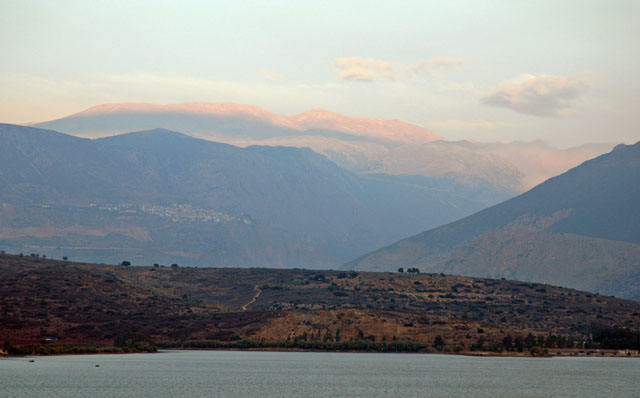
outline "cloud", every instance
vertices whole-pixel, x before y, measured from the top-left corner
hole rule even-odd
[[[466,62],[462,59],[450,57],[439,56],[427,60],[423,60],[411,67],[412,74],[422,74],[431,75],[439,70],[452,70]]]
[[[334,59],[334,65],[339,71],[340,78],[347,80],[354,80],[366,82],[370,82],[378,78],[386,78],[391,80],[395,80],[395,74],[391,66],[391,64],[385,61],[371,58],[364,58],[356,56],[340,58]]]
[[[277,72],[272,71],[268,70],[262,70],[261,69],[260,74],[267,79],[273,81],[281,81],[284,79],[283,75]]]
[[[509,84],[495,90],[481,99],[482,103],[493,106],[507,108],[517,112],[536,116],[549,117],[567,116],[573,113],[569,102],[576,98],[587,88],[587,84],[577,79],[556,76],[523,74],[517,77]]]
[[[354,80],[366,82],[371,82],[377,79],[384,78],[391,80],[396,80],[396,74],[391,63],[381,60],[370,58],[364,58],[355,56],[338,58],[333,61],[333,66],[338,70],[340,78],[347,80]],[[458,58],[440,56],[421,61],[413,65],[396,65],[403,73],[404,77],[421,74],[431,75],[442,70],[452,70],[466,62]]]

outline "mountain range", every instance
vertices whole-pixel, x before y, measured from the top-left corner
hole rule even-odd
[[[214,266],[333,267],[386,243],[453,220],[507,198],[505,194],[483,187],[471,187],[446,178],[381,174],[359,175],[341,168],[331,161],[307,148],[260,146],[239,147],[199,139],[164,129],[137,132],[96,139],[80,138],[49,130],[5,124],[0,126],[0,245],[10,252],[40,253],[76,259],[109,262],[131,261],[136,264],[171,263]]]
[[[317,132],[318,136],[325,132],[331,132],[338,136],[342,135],[380,141],[420,143],[443,139],[434,133],[424,128],[398,120],[384,120],[346,116],[320,109],[314,109],[291,117],[275,114],[257,106],[228,103],[194,103],[160,105],[144,103],[128,103],[99,105],[61,119],[38,124],[37,127],[47,127],[70,133],[75,133],[94,138],[126,131],[151,129],[160,125],[166,128],[185,131],[216,139],[216,134],[264,138],[295,134],[299,132]]]
[[[613,144],[593,144],[567,149],[557,149],[541,142],[483,143],[472,141],[447,141],[428,129],[402,121],[347,116],[320,109],[315,109],[293,116],[280,115],[255,106],[226,103],[191,103],[163,105],[143,103],[120,103],[99,105],[61,119],[35,124],[34,127],[54,130],[82,137],[93,138],[158,128],[163,128],[182,132],[199,138],[241,146],[290,146],[311,148],[346,169],[363,174],[380,173],[398,175],[404,174],[452,178],[462,184],[477,187],[486,187],[510,195],[520,193],[591,158],[611,150]]]
[[[559,176],[552,178],[521,195],[457,221],[402,240],[348,263],[344,268],[360,270],[395,270],[399,267],[416,267],[424,271],[522,280],[549,283],[640,300],[640,143],[632,145],[617,145],[612,152],[588,161]]]
[[[607,144],[594,144],[560,150],[541,142],[485,143],[470,141],[447,141],[427,129],[401,121],[349,117],[318,109],[292,116],[282,116],[254,106],[220,103],[192,103],[169,105],[126,103],[97,106],[64,118],[35,125],[60,130],[71,135],[35,128],[1,125],[0,174],[0,245],[15,251],[40,251],[87,261],[117,262],[126,257],[135,263],[176,262],[206,266],[263,266],[329,268],[406,236],[426,231],[348,263],[346,268],[393,271],[400,267],[416,267],[428,271],[544,282],[638,299],[638,263],[637,146],[618,146],[610,154],[588,161],[558,177],[547,179],[605,151]],[[545,180],[527,193],[481,211]],[[446,224],[475,212],[479,213],[450,224]]]

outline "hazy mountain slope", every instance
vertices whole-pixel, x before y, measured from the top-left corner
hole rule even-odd
[[[465,185],[476,186],[482,185],[491,187],[502,192],[519,192],[523,174],[511,163],[498,156],[488,153],[481,153],[475,146],[460,142],[434,141],[434,142],[417,145],[403,145],[392,149],[379,159],[378,165],[372,165],[370,172],[394,174],[416,174],[428,176],[448,176]]]
[[[503,192],[514,194],[520,193],[587,160],[607,152],[613,148],[614,144],[590,144],[572,148],[558,149],[541,142],[485,143],[466,141],[452,141],[438,140],[421,144],[403,144],[392,146],[373,141],[347,140],[330,136],[310,135],[305,131],[304,135],[293,135],[259,140],[223,138],[224,142],[240,146],[246,146],[258,143],[262,145],[283,145],[310,148],[345,168],[360,173],[408,174],[451,178],[463,184],[474,186],[485,186]]]
[[[631,146],[619,145],[610,153],[588,161],[564,174],[549,180],[524,194],[455,222],[400,241],[347,264],[348,268],[360,269],[393,270],[400,266],[416,266],[426,271],[453,272],[468,275],[492,275],[559,284],[640,299],[640,289],[637,285],[637,279],[624,277],[638,274],[640,261],[640,143]]]
[[[99,261],[121,261],[123,257],[142,263],[175,262],[203,265],[330,267],[371,250],[387,241],[418,232],[428,226],[436,226],[477,210],[505,197],[493,191],[465,186],[446,179],[380,175],[360,176],[346,170],[308,149],[277,147],[237,147],[198,139],[166,130],[139,132],[95,140],[82,139],[50,131],[10,125],[0,125],[0,184],[0,245],[16,251],[38,252]]]
[[[125,175],[130,178],[136,175],[137,170],[128,170],[122,160],[131,156],[131,152],[118,148],[108,151],[104,151],[89,140],[80,139],[52,131],[2,124],[0,128],[0,165],[0,197],[1,201],[28,204],[48,202],[54,203],[61,202],[66,204],[83,203],[88,200],[87,193],[106,194],[102,190],[107,186],[112,188],[112,194],[117,195],[127,191],[127,186],[119,185],[118,179]]]
[[[610,151],[616,145],[612,144],[587,144],[564,149],[555,148],[541,141],[507,143],[484,143],[476,142],[468,143],[479,154],[491,154],[512,164],[523,174],[520,184],[519,190],[525,191],[543,182],[549,178],[560,174],[588,160]]]

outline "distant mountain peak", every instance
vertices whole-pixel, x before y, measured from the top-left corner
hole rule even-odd
[[[369,135],[387,141],[392,141],[422,143],[443,139],[433,132],[425,128],[396,119],[392,120],[387,120],[371,118],[346,116],[323,109],[315,108],[311,110],[291,117],[289,118],[297,124],[299,129],[304,130],[331,130],[344,132],[362,136]]]
[[[184,137],[192,139],[197,139],[186,134],[172,130],[163,128],[154,128],[154,129],[135,131],[128,133],[122,134],[122,136],[131,135],[162,135],[167,136],[167,135]]]
[[[237,120],[260,124],[281,129],[285,132],[303,132],[309,130],[327,130],[365,138],[387,142],[414,143],[423,143],[442,139],[440,136],[425,128],[399,120],[386,120],[371,118],[346,116],[330,111],[316,108],[298,115],[286,116],[268,111],[258,106],[229,103],[190,102],[177,104],[161,104],[127,102],[97,105],[67,117],[49,122],[39,123],[39,127],[49,126],[63,131],[86,134],[93,128],[89,125],[79,124],[78,120],[94,118],[149,116],[157,117],[170,115],[204,117],[209,118],[198,126],[198,132],[221,132],[211,118],[232,118]],[[103,128],[106,133],[115,129]]]
[[[186,134],[167,129],[159,128],[154,129],[138,131],[106,137],[96,139],[107,144],[118,145],[129,147],[161,147],[168,150],[172,150],[184,145],[189,145],[193,147],[212,146],[229,146],[226,144],[203,140]]]
[[[122,103],[102,104],[91,107],[77,113],[73,114],[67,117],[87,117],[99,115],[110,114],[125,111],[148,111],[153,109],[152,104],[142,103],[128,102],[126,103]]]
[[[237,116],[261,120],[271,124],[291,129],[295,129],[287,117],[270,112],[258,106],[223,102],[219,103],[199,102],[191,102],[176,104],[161,104],[145,103],[127,102],[125,103],[118,103],[97,105],[75,114],[69,116],[69,118],[102,116],[106,115],[121,114],[145,114],[154,113],[158,114],[167,113],[191,115],[204,115],[228,117]]]
[[[131,132],[122,134],[115,136],[108,137],[102,138],[106,140],[110,139],[114,140],[118,140],[134,138],[149,139],[165,139],[169,138],[183,140],[189,140],[191,141],[199,139],[189,135],[183,133],[168,129],[162,128],[156,128],[154,129],[144,130]]]

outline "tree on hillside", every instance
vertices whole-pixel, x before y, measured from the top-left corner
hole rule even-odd
[[[528,333],[524,340],[524,347],[528,350],[529,350],[534,346],[535,346],[536,341],[535,337],[532,333]]]
[[[512,350],[513,348],[513,340],[512,336],[508,334],[503,338],[502,345],[506,350]]]
[[[519,352],[523,352],[524,346],[524,344],[522,336],[519,335],[515,337],[514,341],[514,345],[515,349]]]
[[[445,342],[442,336],[440,335],[436,335],[434,339],[433,346],[437,349],[441,351],[445,344]]]

